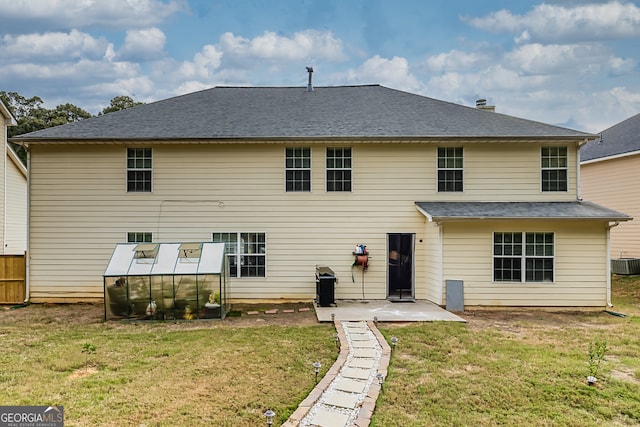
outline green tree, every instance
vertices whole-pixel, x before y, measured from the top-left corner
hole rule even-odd
[[[111,99],[109,106],[104,108],[98,115],[101,115],[113,112],[122,110],[144,104],[143,103],[134,101],[131,97],[124,95],[126,96],[117,96]]]
[[[55,109],[47,109],[43,107],[43,102],[41,98],[36,96],[29,98],[24,97],[16,92],[10,92],[0,91],[0,98],[16,119],[17,126],[12,126],[8,128],[7,133],[8,137],[19,135],[64,124],[75,122],[86,118],[93,117],[90,113],[70,103],[58,105]],[[26,164],[26,153],[23,147],[12,144],[12,146],[18,154],[22,161]]]

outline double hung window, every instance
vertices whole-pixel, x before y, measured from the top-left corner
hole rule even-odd
[[[127,148],[127,192],[152,192],[152,148]]]
[[[338,148],[328,147],[326,153],[326,190],[329,192],[349,192],[352,188],[352,161],[351,148]]]
[[[225,253],[227,257],[227,263],[229,267],[229,272],[231,277],[266,277],[266,237],[265,233],[225,232],[217,232],[213,234],[213,242],[220,243],[225,243]]]
[[[311,192],[311,149],[307,147],[286,147],[285,170],[285,186],[286,192]]]
[[[493,281],[498,282],[554,282],[554,233],[542,232],[495,232],[493,240]]]
[[[462,147],[438,147],[437,170],[438,192],[463,192],[463,151]]]
[[[567,191],[568,186],[567,169],[568,164],[567,151],[567,147],[549,146],[551,147],[542,147],[541,152],[541,187],[543,192],[563,191]]]

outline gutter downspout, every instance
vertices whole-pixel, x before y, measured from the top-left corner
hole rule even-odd
[[[581,160],[581,156],[580,149],[589,142],[586,138],[582,143],[577,145],[576,160],[576,178],[577,182],[576,184],[577,198],[578,202],[583,200],[581,192],[581,175],[580,170]]]
[[[30,174],[31,170],[30,165],[30,150],[26,150],[27,158],[27,220],[26,231],[27,237],[26,242],[25,265],[25,298],[24,303],[29,303],[30,295],[30,224],[31,220],[30,213],[31,199],[30,195],[31,191],[30,184]]]
[[[610,237],[611,229],[619,225],[619,220],[614,223],[607,226],[606,241],[607,262],[606,265],[606,289],[607,307],[611,308],[613,305],[611,302],[611,257],[610,253],[611,249]]]

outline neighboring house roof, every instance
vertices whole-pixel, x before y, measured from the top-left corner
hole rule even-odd
[[[459,105],[376,85],[361,86],[317,87],[312,93],[301,87],[218,87],[131,108],[61,126],[46,129],[18,136],[11,140],[18,142],[49,142],[75,140],[142,140],[255,139],[372,138],[493,138],[518,139],[535,138],[580,139],[595,138],[591,134]]]
[[[574,201],[570,202],[416,202],[417,209],[423,213],[430,221],[473,219],[573,219],[619,221],[627,221],[633,219],[630,216],[601,206],[591,202],[581,201]]]
[[[581,162],[597,160],[640,152],[640,114],[635,115],[605,130],[601,133],[601,137],[586,144],[580,151]]]
[[[5,125],[9,126],[13,126],[17,125],[16,119],[14,117],[9,110],[1,100],[0,101],[0,115],[2,115],[5,119]]]

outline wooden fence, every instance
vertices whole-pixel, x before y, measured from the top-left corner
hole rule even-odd
[[[26,254],[22,255],[0,255],[0,304],[18,304],[23,302],[26,297]]]

